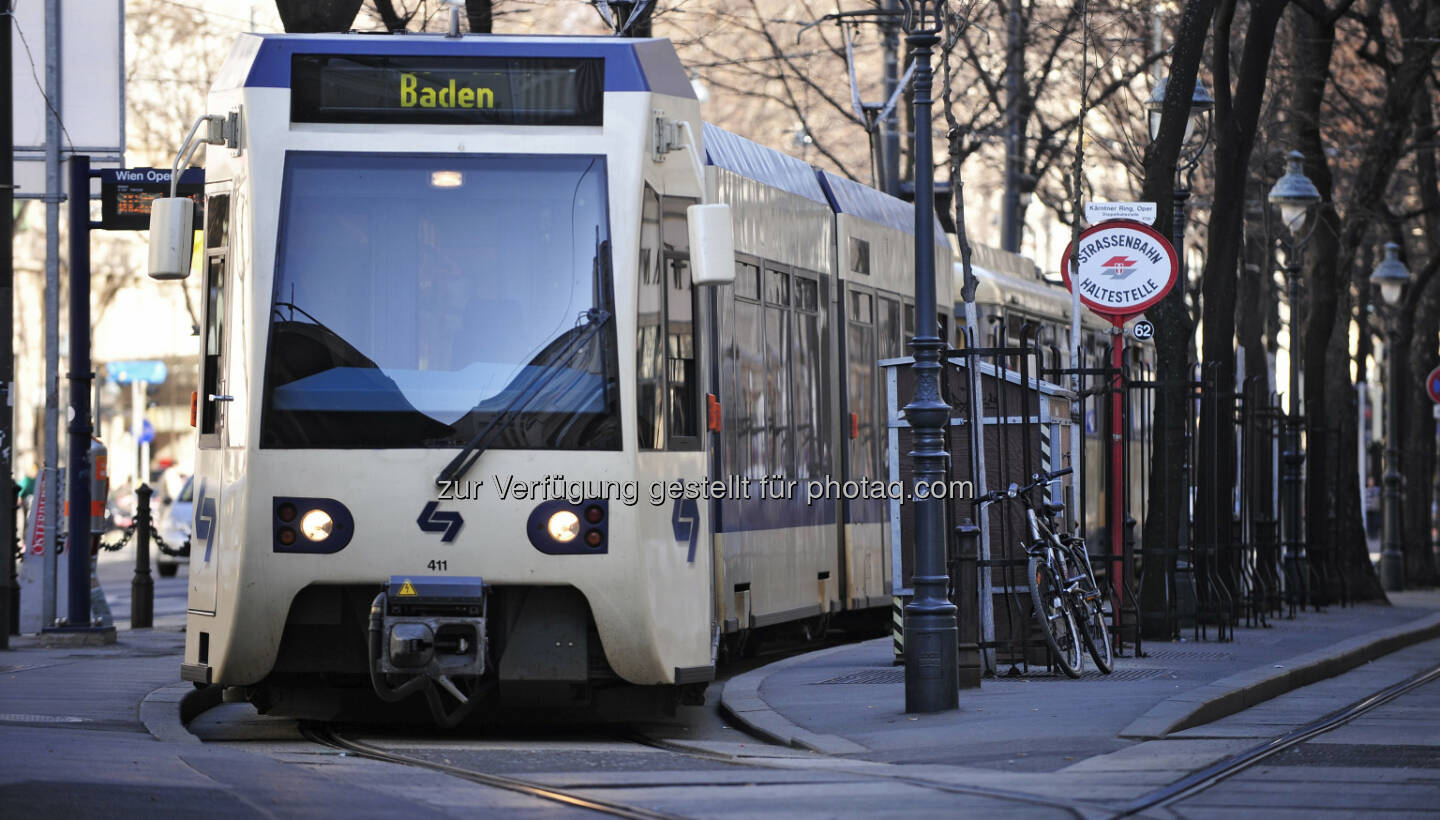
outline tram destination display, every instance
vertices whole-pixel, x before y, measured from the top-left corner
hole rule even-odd
[[[171,170],[152,168],[100,169],[101,193],[101,228],[107,230],[148,230],[150,226],[151,201],[158,197],[169,197],[171,189]],[[203,209],[204,169],[195,168],[182,172],[177,194],[196,200],[194,229],[202,230]]]
[[[291,119],[295,122],[340,123],[575,125],[602,125],[604,62],[593,58],[415,57],[368,55],[295,55],[292,59]]]

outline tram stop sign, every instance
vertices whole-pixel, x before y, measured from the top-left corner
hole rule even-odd
[[[1427,393],[1433,402],[1440,404],[1440,367],[1437,367],[1428,374],[1426,381],[1426,387]]]
[[[1078,240],[1078,273],[1072,275],[1071,260],[1076,244],[1072,243],[1065,251],[1061,269],[1066,286],[1073,291],[1077,288],[1082,303],[1118,327],[1158,303],[1176,283],[1179,270],[1178,257],[1168,240],[1150,226],[1127,220],[1115,220],[1092,226],[1081,233]]]

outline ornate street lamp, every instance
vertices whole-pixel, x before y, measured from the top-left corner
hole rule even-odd
[[[1197,78],[1191,101],[1191,117],[1187,120],[1184,142],[1190,143],[1194,133],[1198,128],[1208,139],[1210,115],[1214,107],[1214,100],[1201,80]],[[1168,81],[1168,77],[1162,76],[1157,79],[1150,98],[1146,101],[1149,123],[1149,131],[1152,142],[1158,138]]]
[[[904,411],[912,429],[913,484],[943,482],[948,457],[943,435],[951,410],[940,394],[940,371],[945,344],[939,337],[935,278],[934,205],[931,115],[933,74],[930,59],[944,20],[945,0],[900,0],[914,70],[913,79],[915,199],[915,268],[916,328],[911,343],[914,378],[913,398]],[[958,709],[958,647],[957,608],[946,598],[949,581],[946,562],[947,532],[945,502],[929,493],[917,493],[914,523],[914,596],[904,609],[906,712],[915,713]]]
[[[1284,558],[1287,594],[1293,613],[1303,582],[1301,571],[1304,555],[1302,535],[1301,494],[1302,468],[1305,456],[1300,444],[1301,432],[1300,364],[1295,354],[1299,335],[1298,319],[1300,258],[1303,248],[1313,232],[1313,224],[1306,230],[1307,218],[1322,200],[1319,191],[1303,172],[1304,157],[1299,151],[1291,151],[1287,159],[1287,171],[1270,190],[1267,199],[1279,211],[1288,233],[1285,273],[1290,314],[1289,412],[1286,418],[1282,484],[1284,507]]]
[[[1403,590],[1403,555],[1399,539],[1400,493],[1398,415],[1399,396],[1394,393],[1399,384],[1400,366],[1398,352],[1398,309],[1405,288],[1410,280],[1410,271],[1399,258],[1400,245],[1390,242],[1385,245],[1385,258],[1371,274],[1370,281],[1377,286],[1388,313],[1388,344],[1386,354],[1389,372],[1384,397],[1386,403],[1383,490],[1383,528],[1380,572],[1382,587],[1387,591]]]
[[[1210,122],[1215,102],[1198,76],[1191,99],[1190,114],[1186,121],[1184,137],[1177,160],[1174,190],[1174,214],[1172,234],[1173,244],[1179,259],[1179,281],[1183,283],[1186,275],[1185,267],[1184,238],[1187,220],[1186,203],[1190,194],[1189,181],[1194,169],[1210,141]],[[1158,139],[1168,81],[1167,77],[1159,77],[1146,104],[1151,141]],[[1198,131],[1199,139],[1194,138]]]

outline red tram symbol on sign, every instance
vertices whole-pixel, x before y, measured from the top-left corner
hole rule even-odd
[[[1178,259],[1173,248],[1163,235],[1146,225],[1134,221],[1118,220],[1098,224],[1081,233],[1078,242],[1078,275],[1072,276],[1070,266],[1077,244],[1067,247],[1062,264],[1062,273],[1067,288],[1078,289],[1081,301],[1093,311],[1120,327],[1128,319],[1144,312],[1165,297],[1178,277]]]

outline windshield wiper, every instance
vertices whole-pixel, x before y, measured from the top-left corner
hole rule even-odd
[[[493,417],[461,450],[438,475],[436,481],[437,486],[460,479],[483,453],[520,415],[525,409],[574,355],[585,348],[612,315],[601,308],[590,308],[581,314],[585,327],[565,344],[558,353],[543,364],[533,367],[530,378],[500,412]]]

